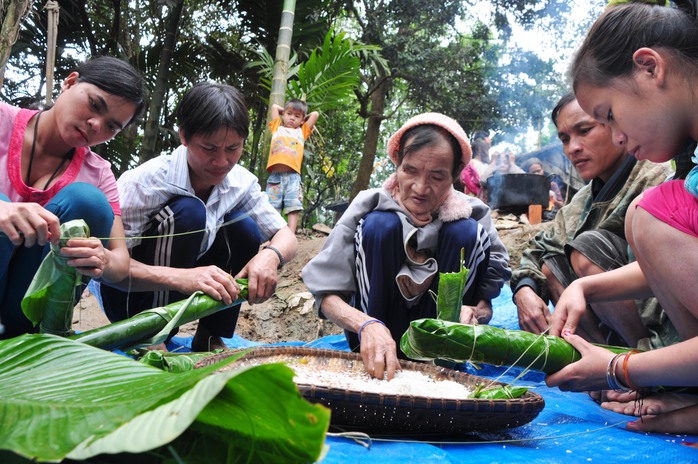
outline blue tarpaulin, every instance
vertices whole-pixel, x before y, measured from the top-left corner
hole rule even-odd
[[[543,373],[528,372],[515,384],[528,386],[545,399],[545,408],[531,423],[516,428],[459,437],[458,442],[417,442],[408,437],[390,438],[372,437],[368,447],[347,438],[329,435],[327,439],[329,450],[322,464],[373,463],[379,462],[383,464],[411,462],[426,463],[520,463],[524,462],[547,463],[639,463],[643,462],[662,463],[698,463],[698,449],[686,445],[698,442],[698,436],[636,433],[625,429],[625,422],[638,419],[601,409],[586,393],[570,393],[546,387]],[[515,309],[509,288],[505,287],[500,297],[493,301],[494,316],[491,325],[508,329],[519,329]],[[280,344],[343,350],[349,349],[342,334],[320,338],[309,343],[293,342]],[[465,365],[467,373],[495,379],[504,373],[505,367],[482,365],[481,371]],[[236,336],[225,341],[232,349],[263,345]],[[170,349],[191,347],[191,338],[174,337]],[[511,383],[522,370],[511,370],[497,380]]]

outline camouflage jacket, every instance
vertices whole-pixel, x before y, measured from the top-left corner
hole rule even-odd
[[[632,158],[605,184],[599,179],[595,179],[578,191],[571,201],[557,212],[551,227],[541,231],[531,240],[522,255],[520,266],[513,271],[510,283],[513,293],[523,286],[530,286],[544,301],[549,302],[549,294],[546,279],[540,269],[545,259],[555,255],[564,255],[564,245],[586,230],[605,229],[625,239],[624,221],[627,209],[634,198],[648,188],[660,184],[669,178],[673,173],[670,162],[657,164],[646,161],[636,161]]]

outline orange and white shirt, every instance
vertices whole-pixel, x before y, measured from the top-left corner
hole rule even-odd
[[[281,164],[289,167],[300,174],[304,150],[304,142],[310,135],[313,129],[305,123],[300,128],[288,128],[281,125],[281,118],[278,117],[268,124],[272,132],[271,145],[269,159],[267,166],[267,172],[274,165]]]

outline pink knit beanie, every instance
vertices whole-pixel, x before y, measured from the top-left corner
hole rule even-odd
[[[462,153],[462,162],[465,166],[470,162],[472,154],[471,147],[466,133],[456,121],[449,117],[439,113],[424,113],[413,117],[406,121],[400,129],[389,138],[387,149],[387,153],[394,164],[398,165],[398,154],[401,138],[407,130],[413,127],[424,124],[430,124],[442,127],[455,137],[460,145]]]

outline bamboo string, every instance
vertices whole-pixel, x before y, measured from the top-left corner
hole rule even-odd
[[[623,425],[626,421],[625,420],[597,428],[583,431],[557,435],[546,435],[538,437],[532,437],[513,439],[504,439],[480,441],[453,441],[431,440],[416,440],[373,437],[367,434],[357,432],[327,433],[327,436],[350,439],[363,446],[369,449],[372,442],[406,443],[419,444],[448,445],[471,445],[494,444],[512,444],[529,442],[534,441],[556,440],[595,433]],[[358,438],[362,438],[364,442],[360,442]]]
[[[547,359],[550,347],[548,339],[543,336],[548,332],[549,328],[546,328],[521,354],[519,357],[500,374],[494,379],[491,382],[486,388],[489,388],[497,382],[510,371],[537,342],[541,337],[545,343],[545,350],[542,350],[522,372],[506,385],[510,387],[518,380],[530,371],[532,365],[534,365],[545,353],[545,362],[543,366],[544,368],[547,363]]]
[[[131,240],[136,239],[140,240],[164,238],[169,238],[201,233],[210,231],[208,227],[201,229],[190,231],[171,234],[156,235],[150,236],[114,237],[91,237],[100,240]],[[250,217],[249,213],[245,213],[229,221],[217,225],[211,232],[216,232],[222,228],[240,221],[249,217]],[[59,240],[67,240],[75,237],[60,237]],[[0,237],[8,238],[4,232],[0,231]]]

